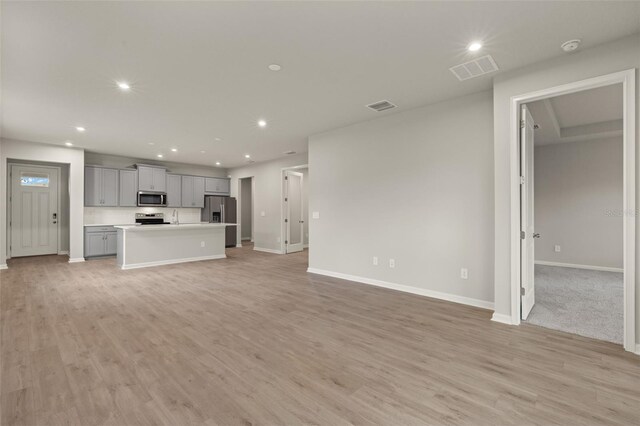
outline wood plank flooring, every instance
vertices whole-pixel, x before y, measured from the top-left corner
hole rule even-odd
[[[489,311],[305,273],[307,253],[281,256],[251,251],[250,247],[228,250],[228,259],[126,271],[116,269],[114,258],[69,265],[62,256],[14,259],[0,275],[1,425],[296,425],[300,424],[473,425],[586,425],[595,424],[628,425],[640,423],[640,357],[624,352],[620,346],[527,325],[512,327],[491,322]]]

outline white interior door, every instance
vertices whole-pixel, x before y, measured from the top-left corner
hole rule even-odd
[[[10,251],[12,257],[53,254],[57,254],[58,247],[58,169],[54,168],[26,165],[11,165],[11,223],[10,227],[11,237]]]
[[[521,317],[524,321],[528,316],[535,303],[534,242],[535,235],[534,230],[534,121],[527,107],[523,104],[521,118],[521,174],[523,178],[521,182],[521,284]]]
[[[285,220],[286,234],[285,245],[286,253],[290,253],[302,251],[304,247],[303,237],[304,235],[304,223],[303,188],[303,174],[298,172],[285,171]]]

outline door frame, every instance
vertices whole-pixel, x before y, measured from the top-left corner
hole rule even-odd
[[[510,106],[510,236],[511,325],[521,324],[520,313],[521,306],[520,287],[521,258],[520,235],[520,192],[521,188],[519,175],[520,155],[519,145],[521,105],[543,99],[616,84],[623,85],[623,216],[624,322],[624,350],[635,352],[636,297],[635,293],[636,205],[636,184],[635,180],[636,166],[636,94],[635,87],[636,69],[628,70],[608,74],[511,97]]]
[[[253,243],[254,241],[255,223],[255,210],[254,206],[255,200],[255,175],[238,178],[238,203],[239,207],[237,216],[241,220],[237,220],[238,226],[238,240],[237,247],[241,247],[243,239],[242,238],[242,213],[244,208],[243,204],[242,187],[242,181],[246,179],[251,179],[251,210],[250,214],[251,220],[251,235],[250,242]]]
[[[287,230],[284,222],[286,205],[284,198],[286,181],[285,180],[285,171],[294,171],[302,169],[307,169],[307,171],[309,167],[307,163],[302,165],[293,166],[289,167],[281,168],[280,177],[281,181],[280,190],[280,228],[281,226],[280,235],[280,254],[286,254],[286,244],[285,246],[286,232]],[[304,239],[305,237],[303,232],[303,250],[304,248]],[[303,214],[304,217],[304,211]]]
[[[57,181],[58,185],[57,192],[57,207],[56,205],[58,219],[56,225],[57,242],[56,253],[58,255],[63,254],[61,248],[61,226],[60,228],[62,190],[61,179],[61,166],[35,164],[24,162],[13,162],[9,161],[8,164],[7,207],[7,259],[12,259],[12,252],[10,243],[13,237],[12,216],[13,188],[13,168],[15,167],[24,166],[38,168],[56,169]]]

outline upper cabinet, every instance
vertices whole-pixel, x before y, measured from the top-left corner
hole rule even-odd
[[[152,166],[139,165],[137,166],[138,174],[138,191],[161,192],[166,192],[166,169],[164,168]]]
[[[119,201],[118,205],[122,207],[133,207],[137,206],[137,174],[136,170],[119,170]]]
[[[90,166],[85,167],[85,206],[98,206],[105,207],[118,205],[118,183],[119,179],[118,170],[114,169]]]
[[[182,202],[181,203],[182,207],[202,208],[204,207],[205,185],[205,178],[194,176],[182,176],[181,195]]]
[[[205,180],[205,193],[215,195],[230,196],[230,178],[214,178],[206,177]]]
[[[167,207],[182,207],[182,186],[181,175],[168,174],[166,175],[167,181]]]

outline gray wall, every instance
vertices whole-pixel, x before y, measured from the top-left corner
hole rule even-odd
[[[542,236],[535,243],[535,261],[541,261],[616,268],[623,268],[623,225],[621,213],[623,206],[623,142],[621,137],[607,139],[547,145],[535,147],[535,168],[534,172],[535,186],[535,231]],[[561,245],[561,252],[554,252],[554,245]]]
[[[309,143],[309,166],[313,174],[309,189],[309,212],[319,212],[320,219],[310,219],[310,268],[390,283],[427,291],[468,298],[467,302],[489,307],[493,305],[493,159],[492,92],[483,92],[453,100],[380,118],[311,137]],[[469,270],[469,280],[460,279],[460,270],[463,266]],[[389,258],[395,258],[396,268],[389,268]],[[372,256],[379,257],[379,266],[372,265]]]
[[[240,179],[241,185],[241,229],[242,239],[251,239],[252,233],[252,208],[251,204],[252,198],[252,182],[251,178]]]
[[[510,103],[511,97],[606,74],[640,67],[640,33],[627,38],[530,66],[497,75],[494,80],[494,159],[495,229],[494,243],[495,253],[495,314],[511,317],[511,289],[510,266],[511,243],[510,238],[510,118]],[[636,308],[640,308],[640,286],[636,281]],[[637,333],[640,333],[640,314],[636,311]],[[636,105],[638,105],[638,92],[640,86],[636,73]],[[636,257],[636,270],[640,263]],[[640,118],[640,108],[636,108],[637,113]],[[640,191],[640,181],[635,188]],[[640,250],[636,250],[636,256],[640,256]],[[640,275],[636,275],[636,280],[640,279]],[[639,193],[635,199],[640,200]],[[640,126],[636,126],[637,132]]]
[[[308,164],[307,153],[301,153],[266,162],[250,164],[244,167],[234,168],[228,171],[231,178],[231,196],[237,197],[239,192],[239,179],[247,177],[254,177],[254,222],[253,235],[255,248],[277,251],[281,251],[281,221],[282,169],[295,166]],[[261,212],[265,213],[262,217]]]

